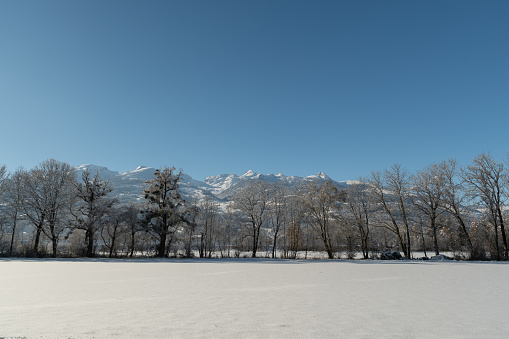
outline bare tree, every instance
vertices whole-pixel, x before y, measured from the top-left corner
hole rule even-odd
[[[335,215],[339,210],[339,201],[344,199],[336,187],[333,185],[331,179],[320,185],[315,180],[305,186],[301,192],[301,202],[305,208],[305,214],[309,224],[319,236],[323,243],[325,251],[327,252],[329,259],[333,259],[335,250],[333,243],[335,220]]]
[[[128,230],[126,221],[128,216],[126,213],[126,208],[118,207],[116,208],[112,208],[105,219],[103,227],[100,230],[100,235],[104,245],[108,250],[108,257],[111,258],[117,255],[117,247],[119,238],[126,234]]]
[[[358,239],[359,237],[364,259],[369,259],[369,238],[371,227],[370,220],[371,222],[371,216],[373,212],[373,199],[370,193],[365,179],[361,178],[358,183],[350,185],[347,190],[346,200],[350,214],[358,230]]]
[[[388,221],[381,221],[382,225],[387,229],[396,235],[401,249],[407,258],[411,258],[411,241],[408,215],[407,215],[409,191],[409,174],[398,163],[389,169],[383,172],[383,176],[380,172],[373,172],[369,181],[370,192],[372,195],[376,204],[378,204],[383,215],[387,217]]]
[[[139,217],[140,211],[138,207],[133,204],[131,204],[124,208],[124,215],[126,226],[126,231],[129,236],[129,247],[128,245],[129,253],[129,257],[133,258],[136,246],[136,236],[141,230],[141,226]]]
[[[192,252],[194,245],[195,241],[196,233],[198,229],[198,224],[197,220],[199,216],[200,212],[199,208],[196,203],[196,199],[194,199],[187,203],[188,207],[187,206],[188,212],[187,222],[183,224],[182,240],[183,240],[185,254],[184,252],[185,257],[189,258],[193,256],[193,252]],[[202,254],[200,251],[200,255]]]
[[[9,180],[5,181],[4,199],[9,217],[11,221],[11,236],[9,250],[9,256],[12,256],[13,254],[15,239],[18,223],[22,215],[24,199],[23,194],[24,194],[23,177],[25,171],[21,167],[10,176]]]
[[[74,201],[75,193],[76,174],[74,168],[67,163],[55,161],[53,158],[42,164],[46,170],[46,174],[44,179],[48,181],[47,195],[49,195],[47,200],[47,221],[44,225],[43,230],[44,234],[52,241],[52,256],[57,257],[57,247],[61,235],[68,226],[64,220],[63,216],[71,209]]]
[[[445,162],[433,164],[418,172],[412,179],[412,192],[411,199],[415,207],[422,213],[427,216],[432,234],[435,255],[439,255],[439,250],[437,230],[438,229],[437,220],[438,216],[443,213],[442,204],[444,196],[445,179],[443,175],[444,173]]]
[[[222,256],[226,255],[227,257],[231,257],[231,252],[234,233],[235,231],[234,226],[239,224],[239,213],[235,210],[232,202],[228,203],[224,212],[221,216],[221,226],[219,232],[219,242],[218,242],[221,252]]]
[[[74,194],[73,190],[76,176],[74,169],[69,164],[52,159],[49,159],[27,172],[21,171],[19,173],[22,178],[21,182],[23,189],[24,211],[36,228],[36,236],[34,242],[34,252],[38,255],[41,234],[43,233],[52,241],[52,256],[57,256],[57,247],[59,239],[66,226],[62,220],[62,216],[67,210],[72,201]]]
[[[5,199],[6,199],[5,194],[6,187],[5,183],[8,176],[5,165],[1,165],[0,168],[0,253],[4,252],[4,243],[3,238],[5,233],[4,224],[8,218],[9,212],[4,210],[6,206]]]
[[[216,201],[210,196],[205,196],[199,207],[200,212],[199,215],[199,225],[201,226],[200,243],[200,249],[199,253],[201,258],[205,256],[211,257],[212,253],[215,249],[215,239],[219,221],[218,220],[218,209],[219,207]]]
[[[485,154],[483,153],[474,158],[473,163],[462,172],[462,176],[468,188],[468,194],[473,199],[478,199],[487,210],[494,229],[496,253],[496,259],[500,260],[502,256],[499,243],[499,229],[503,247],[503,258],[507,260],[509,256],[503,213],[503,208],[508,196],[508,174],[504,168],[504,164],[495,160],[490,153]]]
[[[300,197],[294,196],[290,196],[287,201],[288,211],[288,217],[287,226],[284,230],[284,244],[283,248],[285,253],[284,258],[290,258],[295,259],[299,250],[301,250],[304,244],[303,240],[304,236],[304,233],[302,225],[304,221],[305,208],[301,203]]]
[[[269,212],[269,203],[272,191],[272,187],[268,184],[262,181],[253,181],[234,196],[234,203],[236,208],[246,215],[249,220],[251,229],[252,245],[252,258],[256,257],[257,250],[258,250],[260,231],[268,216]]]
[[[273,236],[272,254],[272,258],[275,258],[277,249],[277,242],[280,230],[285,227],[287,222],[288,206],[287,199],[288,201],[288,191],[287,187],[281,184],[275,186],[272,196],[270,207],[270,222],[272,230]]]
[[[94,247],[96,235],[103,225],[105,217],[112,207],[115,202],[115,200],[107,196],[113,189],[109,182],[100,178],[99,173],[92,177],[91,171],[87,170],[82,173],[82,182],[75,184],[78,201],[78,206],[77,211],[73,213],[75,217],[75,228],[80,229],[85,231],[86,252],[87,257],[92,257],[96,254]]]
[[[441,172],[440,176],[443,178],[443,206],[447,212],[451,214],[454,217],[465,240],[470,254],[470,258],[474,259],[479,256],[474,247],[466,224],[465,217],[466,212],[464,207],[466,198],[464,184],[462,180],[459,176],[459,171],[457,163],[454,159],[451,159],[442,163]]]
[[[46,197],[44,183],[44,171],[37,166],[29,171],[23,173],[23,207],[24,213],[31,222],[35,228],[35,235],[33,247],[33,251],[35,255],[39,255],[39,245],[43,227],[46,220],[48,210],[47,207]]]

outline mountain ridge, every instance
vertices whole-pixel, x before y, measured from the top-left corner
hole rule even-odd
[[[180,189],[183,196],[188,200],[192,199],[194,200],[201,199],[207,196],[215,198],[220,203],[224,203],[228,201],[238,192],[244,187],[254,180],[259,180],[273,184],[280,183],[288,187],[290,191],[296,191],[306,184],[314,180],[320,182],[331,180],[336,187],[346,187],[355,181],[336,181],[332,179],[323,172],[305,177],[293,176],[286,176],[281,173],[275,174],[261,174],[248,169],[243,175],[231,174],[222,174],[210,176],[206,178],[202,181],[194,179],[189,175],[184,173],[181,178]],[[109,180],[113,187],[112,196],[116,197],[122,204],[134,203],[143,201],[142,191],[146,181],[153,179],[156,168],[144,166],[139,166],[134,170],[121,173],[111,170],[106,167],[90,164],[86,164],[75,167],[79,181],[81,178],[81,173],[86,170],[90,170],[93,174],[98,173],[101,178]]]

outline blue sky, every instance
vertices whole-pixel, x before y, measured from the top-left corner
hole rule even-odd
[[[91,163],[122,172],[141,166],[176,166],[197,179],[221,173],[243,173],[250,168],[256,172],[306,176],[322,171],[337,180],[355,179],[398,163],[413,171],[442,159],[453,158],[466,165],[480,152],[490,152],[499,160],[507,159],[509,123],[509,1],[189,1],[0,1],[0,159],[11,171],[22,165],[27,169],[50,157],[76,165]]]

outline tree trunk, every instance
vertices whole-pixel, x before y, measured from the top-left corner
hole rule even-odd
[[[165,256],[166,246],[167,235],[166,232],[162,232],[160,235],[160,241],[157,248],[157,257],[163,257]]]
[[[325,244],[327,255],[328,253],[328,258],[330,259],[334,259],[333,251],[332,251],[331,247],[328,243],[327,241]]]
[[[497,209],[497,211],[500,221],[500,226],[502,239],[504,250],[504,259],[507,260],[509,259],[509,250],[507,242],[506,234],[504,224],[502,213],[502,212],[499,206]]]
[[[205,249],[205,242],[204,238],[205,236],[203,232],[202,231],[200,238],[200,246],[199,257],[202,258],[204,257]]]
[[[256,256],[258,244],[258,239],[259,229],[257,233],[257,228],[255,224],[253,223],[253,236],[252,253],[252,257],[255,258]]]
[[[17,223],[17,212],[16,210],[14,214],[13,223],[12,232],[10,245],[9,250],[9,256],[12,256],[14,240],[15,238],[15,234]]]
[[[53,238],[52,241],[52,257],[55,258],[57,257],[57,248],[58,242],[56,238]]]
[[[114,249],[115,242],[115,238],[117,237],[113,236],[111,240],[109,255],[109,258],[112,258]]]
[[[405,239],[402,236],[400,231],[399,233],[399,228],[396,228],[396,232],[395,232],[398,239],[399,245],[400,243],[401,250],[406,258],[409,259],[410,259],[410,257],[407,250],[406,243]],[[388,247],[387,244],[387,239],[385,238],[386,248]],[[385,233],[384,236],[385,237]]]
[[[93,247],[94,245],[93,233],[89,230],[87,232],[88,236],[87,237],[88,242],[87,247],[87,257],[93,257],[94,255]]]
[[[500,253],[499,241],[498,236],[498,222],[496,212],[491,209],[491,215],[493,223],[495,234],[495,243],[496,255],[496,259],[498,262],[501,258]]]
[[[277,229],[274,235],[273,244],[272,255],[273,260],[275,257],[277,242],[277,236],[278,232]]]
[[[411,259],[411,242],[409,226],[407,222],[405,223],[406,233],[406,247],[407,255],[406,253],[407,258]]]
[[[435,255],[437,256],[439,255],[439,251],[437,235],[436,223],[434,219],[431,219],[431,226],[433,235],[434,247]]]
[[[42,230],[42,222],[37,228],[36,235],[34,243],[34,254],[37,255],[38,255],[39,249],[38,251],[39,246],[40,238]]]
[[[130,257],[132,258],[134,254],[135,240],[135,232],[131,232],[131,248]]]

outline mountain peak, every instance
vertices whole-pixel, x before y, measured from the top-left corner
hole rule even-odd
[[[104,179],[110,179],[118,175],[119,174],[118,172],[109,170],[107,167],[94,165],[92,164],[83,164],[83,165],[76,167],[75,168],[79,179],[84,171],[90,171],[92,175],[95,175],[97,172],[101,178]]]
[[[327,180],[331,180],[331,178],[323,172],[319,172],[318,174],[314,175],[312,175],[305,178],[307,179],[316,179]]]
[[[320,178],[325,179],[330,179],[330,177],[323,172],[320,172],[316,175]]]
[[[252,176],[256,174],[256,173],[251,170],[249,170],[244,174],[242,175],[245,177]]]

